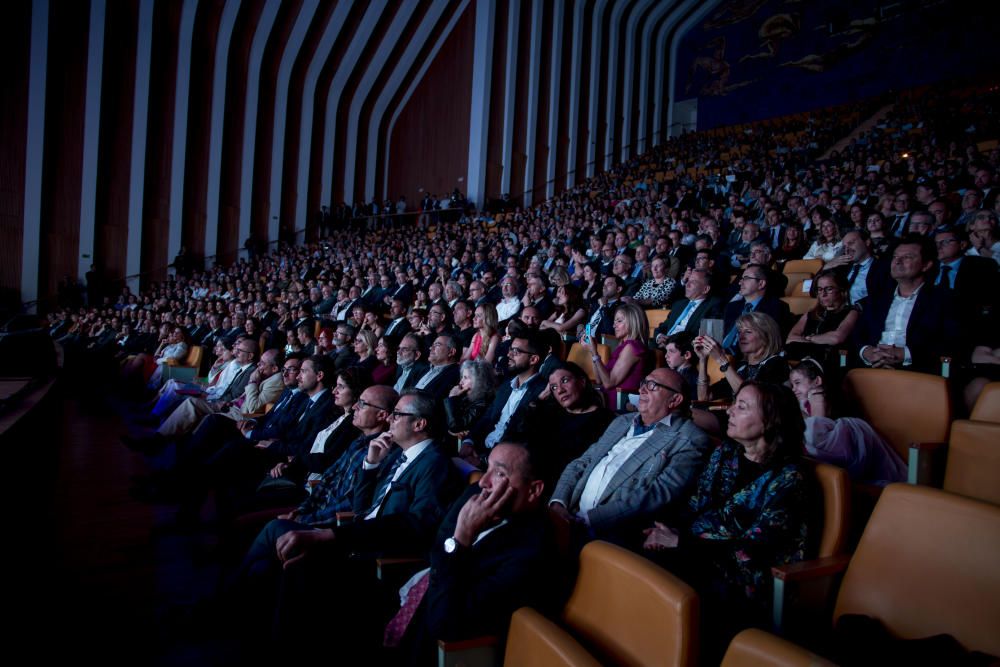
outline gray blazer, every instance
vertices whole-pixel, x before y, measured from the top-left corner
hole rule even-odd
[[[615,525],[625,520],[651,514],[678,500],[697,478],[710,450],[710,438],[688,418],[675,415],[670,426],[657,423],[652,433],[625,462],[606,487],[598,505],[587,514],[591,530],[598,535],[613,529]],[[589,447],[585,453],[567,466],[555,487],[551,500],[563,503],[571,512],[575,512],[586,484],[594,468],[627,433],[635,418],[636,414],[625,414],[617,417],[608,427],[599,440]]]

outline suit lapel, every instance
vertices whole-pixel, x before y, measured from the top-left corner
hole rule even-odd
[[[618,470],[605,488],[598,502],[603,503],[620,487],[629,479],[635,476],[640,469],[644,466],[648,459],[662,451],[663,445],[668,436],[676,432],[679,428],[681,420],[678,418],[673,420],[669,427],[655,426],[646,439],[628,458]]]

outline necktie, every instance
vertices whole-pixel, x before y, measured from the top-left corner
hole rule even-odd
[[[693,301],[689,301],[685,308],[668,333],[668,335],[672,335],[677,332],[683,330],[686,325],[689,314],[693,309],[694,303]]]
[[[853,286],[854,283],[860,271],[860,264],[854,264],[851,269],[848,275],[848,280],[849,286]]]
[[[940,276],[938,284],[943,286],[949,289],[952,289],[951,279],[950,275],[952,271],[952,267],[949,265],[942,265],[940,269]]]
[[[307,400],[307,404],[305,408],[301,414],[298,421],[301,422],[306,416],[310,411],[316,402],[309,398]]]
[[[430,577],[428,571],[412,586],[407,595],[406,602],[389,622],[385,628],[383,645],[387,647],[398,647],[418,607],[429,587]]]
[[[405,454],[401,454],[396,459],[392,466],[388,471],[384,479],[376,491],[375,496],[376,500],[373,504],[364,514],[366,518],[373,513],[377,512],[380,508],[391,487],[391,485],[397,469],[404,463],[406,459]]]

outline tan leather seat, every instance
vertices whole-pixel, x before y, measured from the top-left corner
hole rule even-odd
[[[202,361],[204,350],[202,346],[195,345],[190,347],[187,356],[183,362],[178,362],[174,360],[168,360],[166,364],[163,368],[162,375],[163,380],[174,379],[182,381],[192,381],[197,374]]]
[[[966,420],[956,420],[952,425],[943,487],[946,491],[1000,505],[1000,423],[981,422]]]
[[[1000,382],[991,382],[984,387],[973,408],[970,419],[996,423],[1000,423]]]
[[[851,510],[851,481],[846,470],[830,464],[819,463],[815,464],[815,475],[821,492],[823,505],[823,526],[816,557],[823,558],[840,554],[845,551],[848,535]]]
[[[784,296],[811,296],[808,289],[804,289],[805,281],[811,281],[813,277],[812,273],[798,272],[785,272],[788,282],[786,287]]]
[[[946,633],[955,637],[965,649],[1000,655],[1000,571],[997,567],[997,556],[1000,552],[1000,507],[927,487],[893,483],[883,491],[846,571],[834,611],[834,622],[844,614],[863,614],[879,620],[895,637],[910,639]]]
[[[756,629],[749,629],[741,632],[734,637],[721,663],[721,667],[835,667],[833,663],[799,646],[764,631]]]
[[[581,367],[593,382],[596,378],[593,369],[593,364],[591,360],[591,351],[589,346],[578,342],[571,345],[567,354],[567,360],[575,363]],[[610,357],[610,350],[608,346],[599,343],[596,347],[602,362],[606,363]]]
[[[786,296],[781,299],[788,305],[792,314],[801,316],[816,307],[818,299],[807,295],[795,295],[793,296]]]
[[[601,663],[592,656],[566,631],[533,609],[525,607],[516,611],[512,617],[505,650],[504,664],[519,667],[599,667]]]
[[[952,416],[946,380],[939,376],[900,370],[867,368],[851,370],[847,376],[849,390],[857,400],[863,417],[886,439],[905,461],[909,460],[909,447],[912,442],[946,442]]]
[[[820,259],[801,259],[797,260],[790,260],[786,262],[783,268],[783,272],[787,275],[790,273],[807,273],[814,275],[822,269],[824,261]]]
[[[649,329],[649,335],[651,339],[654,334],[656,327],[666,320],[671,312],[670,309],[651,309],[646,311]]]
[[[637,665],[695,665],[697,660],[699,599],[692,588],[665,570],[639,555],[605,542],[596,541],[588,544],[581,553],[579,571],[573,593],[564,608],[563,618],[568,627],[602,663],[624,666]]]

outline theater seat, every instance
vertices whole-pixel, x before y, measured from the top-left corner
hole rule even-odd
[[[986,385],[977,399],[970,416],[972,420],[1000,423],[1000,382],[991,382]]]
[[[783,272],[787,275],[791,273],[807,273],[814,275],[822,269],[824,262],[820,259],[801,259],[797,260],[790,260],[785,263],[783,267]]]
[[[533,609],[524,606],[513,614],[507,640],[504,664],[519,667],[599,667],[601,663],[592,656],[566,631]]]
[[[857,401],[861,414],[890,444],[909,466],[909,482],[922,484],[934,476],[928,450],[921,448],[910,449],[911,443],[943,442],[947,440],[952,414],[946,379],[939,376],[900,370],[867,368],[850,370],[846,379],[849,392]]]
[[[603,664],[620,665],[657,665],[680,666],[697,664],[699,599],[694,590],[676,577],[647,559],[615,545],[595,540],[582,550],[576,584],[563,612],[564,623]]]
[[[806,295],[796,295],[794,296],[786,296],[781,299],[789,306],[790,312],[794,315],[800,316],[815,308],[818,300],[816,298]]]
[[[1000,423],[992,423],[967,420],[956,420],[952,425],[943,487],[946,491],[1000,505]]]
[[[749,629],[741,632],[734,637],[721,663],[721,667],[836,667],[833,663],[797,645],[761,630]]]
[[[184,382],[189,382],[193,380],[197,374],[201,364],[204,350],[202,346],[195,345],[190,347],[188,354],[183,362],[178,362],[174,360],[170,360],[163,366],[162,377],[164,381],[173,379]]]
[[[650,309],[645,311],[647,317],[649,328],[648,328],[650,339],[654,336],[655,329],[670,316],[670,309]]]
[[[592,381],[596,380],[591,359],[591,351],[589,346],[578,342],[571,345],[567,354],[567,360],[575,363],[581,367]],[[598,353],[603,362],[606,363],[610,357],[610,350],[607,345],[601,344],[597,344]]]

